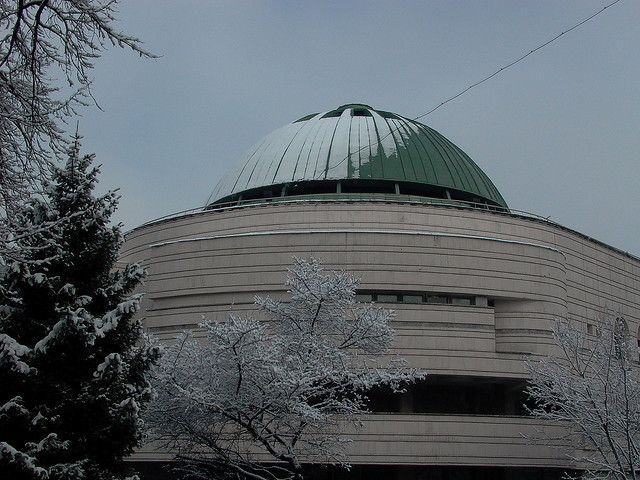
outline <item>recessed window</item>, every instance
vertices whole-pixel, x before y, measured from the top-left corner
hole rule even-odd
[[[351,115],[354,117],[372,117],[372,116],[371,112],[365,109],[352,109]]]
[[[451,303],[455,305],[470,306],[475,304],[475,302],[474,298],[470,297],[457,297],[453,296],[452,298],[451,296]]]
[[[345,193],[384,193],[395,194],[395,182],[389,181],[363,180],[345,180],[341,182],[342,192]]]
[[[394,413],[445,414],[480,415],[527,415],[524,404],[528,403],[526,391],[526,381],[522,379],[485,378],[475,377],[429,375],[426,379],[418,381],[407,386],[404,392],[396,393],[387,387],[374,388],[367,392],[369,408],[375,412]]]
[[[377,294],[375,299],[379,302],[384,303],[394,303],[398,301],[398,295],[396,294]]]
[[[373,301],[373,295],[368,293],[356,293],[356,294],[355,298],[357,302],[362,302],[364,303]]]
[[[448,302],[448,297],[444,295],[429,295],[429,293],[426,297],[426,303],[435,304],[447,304]]]
[[[287,185],[286,194],[288,196],[299,196],[323,194],[336,193],[337,189],[337,181],[319,181],[315,182],[311,181],[309,182],[295,182]]]
[[[476,306],[476,297],[467,295],[438,293],[403,292],[360,290],[356,292],[356,301],[361,302],[368,302],[395,303],[397,302],[409,304],[428,304],[445,305],[468,306]],[[481,303],[481,306],[486,306]]]
[[[402,303],[418,304],[423,303],[424,299],[425,298],[421,295],[409,294],[403,294],[402,297]]]
[[[400,194],[404,195],[424,197],[435,198],[447,198],[446,193],[446,189],[439,187],[425,184],[404,182],[399,182],[399,186]]]

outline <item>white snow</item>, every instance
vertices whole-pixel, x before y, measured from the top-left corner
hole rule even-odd
[[[5,362],[9,364],[9,368],[23,374],[27,374],[31,371],[31,367],[20,358],[23,357],[30,353],[31,349],[19,343],[11,337],[5,334],[0,334],[0,365],[4,364]]]
[[[97,366],[93,376],[97,378],[101,377],[105,372],[114,368],[117,373],[121,373],[123,370],[122,359],[120,353],[110,353],[105,357],[104,361]]]
[[[34,478],[39,478],[46,479],[48,476],[48,472],[43,468],[36,466],[36,459],[33,457],[17,450],[6,442],[0,442],[0,458],[20,465],[34,475]]]
[[[56,323],[45,337],[38,341],[34,347],[34,351],[39,353],[43,353],[47,350],[49,343],[55,340],[67,321],[67,319],[63,318]]]
[[[138,312],[140,305],[140,299],[142,298],[142,294],[135,294],[119,304],[118,304],[116,308],[108,312],[95,322],[96,328],[96,337],[103,337],[108,332],[116,328],[117,328],[119,322],[123,315]]]
[[[47,278],[45,274],[38,272],[28,277],[30,283],[41,284],[45,282],[46,278]]]

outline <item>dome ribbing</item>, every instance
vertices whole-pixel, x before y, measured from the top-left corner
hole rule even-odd
[[[362,104],[348,104],[331,111],[308,115],[269,134],[250,149],[241,163],[221,180],[211,196],[212,205],[245,198],[256,198],[270,196],[329,193],[338,181],[338,193],[353,192],[392,193],[458,199],[507,208],[506,202],[486,174],[459,148],[435,130],[416,121]]]

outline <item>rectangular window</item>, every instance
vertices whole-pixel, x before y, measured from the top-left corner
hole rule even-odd
[[[448,303],[448,297],[443,295],[427,295],[426,299],[426,303],[435,304],[444,304]]]
[[[470,306],[475,304],[474,298],[468,297],[452,297],[452,304],[457,305],[466,306]]]
[[[402,292],[383,291],[381,292],[369,290],[360,290],[356,292],[356,302],[364,302],[397,303],[399,302],[407,304],[426,304],[466,306],[478,306],[485,307],[492,304],[492,300],[489,300],[485,297],[476,297],[468,295],[462,295],[438,293]]]
[[[356,301],[365,303],[372,302],[373,300],[373,295],[368,293],[357,293],[356,296]]]
[[[372,117],[372,115],[368,110],[364,109],[353,109],[351,113],[352,115],[353,116]]]
[[[414,294],[403,294],[402,297],[402,303],[418,304],[423,303],[424,299],[422,295]]]
[[[398,295],[392,294],[377,294],[377,301],[383,303],[394,303],[398,301]]]

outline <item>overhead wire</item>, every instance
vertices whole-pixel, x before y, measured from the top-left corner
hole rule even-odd
[[[568,33],[576,29],[595,18],[606,10],[620,2],[622,0],[614,0],[601,8],[597,11],[568,28],[514,60],[504,65],[492,73],[469,85],[459,92],[443,101],[426,112],[411,119],[415,121],[427,116],[476,87],[484,83],[508,69],[514,66],[533,54],[549,45]],[[322,173],[326,175],[329,171],[338,167],[348,160],[353,155],[358,153],[363,150],[372,147],[372,142],[361,147],[353,152],[351,152],[345,157],[335,164],[323,170]],[[400,130],[400,127],[391,128],[387,134],[379,138],[377,143],[380,143],[394,133]]]
[[[486,82],[508,69],[523,61],[528,57],[553,43],[563,36],[587,23],[611,7],[621,2],[623,0],[614,0],[587,17],[581,20],[512,61],[499,68],[495,71],[479,80],[469,85],[454,95],[441,102],[436,106],[410,120],[414,121],[421,119],[431,114],[447,104]],[[324,172],[325,179],[329,171],[338,167],[351,158],[352,155],[357,154],[363,150],[371,147],[374,143],[370,142],[369,143],[352,152],[349,152],[345,157],[335,164],[327,167],[320,172],[320,177],[314,177],[315,180],[320,179]],[[377,143],[380,143],[395,132],[399,131],[401,127],[390,128],[388,133],[378,139]],[[215,193],[215,189],[209,197],[205,205],[209,204],[212,196]]]

